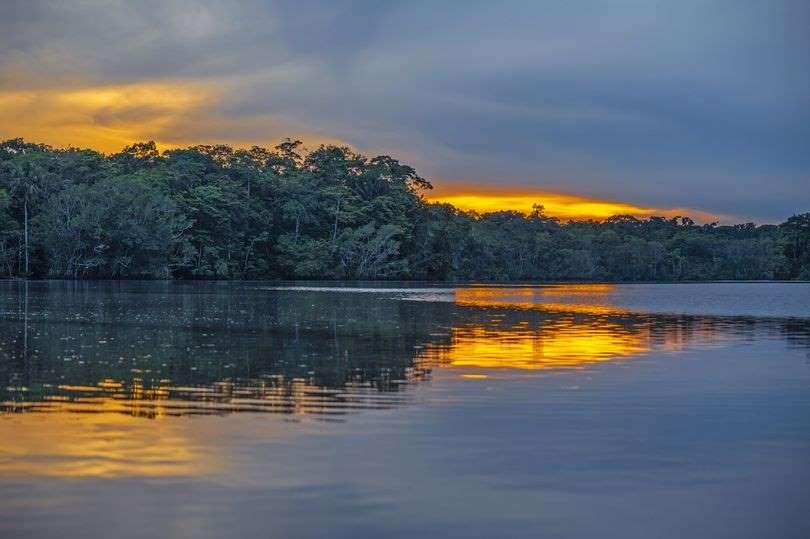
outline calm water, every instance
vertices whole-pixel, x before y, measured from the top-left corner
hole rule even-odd
[[[810,283],[772,283],[644,285],[477,286],[448,288],[438,286],[232,283],[118,283],[2,282],[0,296],[0,537],[413,537],[810,537]]]

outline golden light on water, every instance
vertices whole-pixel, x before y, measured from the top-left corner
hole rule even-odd
[[[219,474],[231,464],[222,454],[213,454],[207,441],[211,436],[223,438],[254,434],[256,424],[235,417],[254,416],[260,412],[333,421],[360,410],[382,410],[407,404],[407,393],[381,390],[369,381],[353,380],[340,386],[320,387],[305,379],[272,375],[255,378],[214,380],[202,385],[178,385],[165,378],[147,387],[139,376],[124,381],[105,377],[96,382],[49,385],[50,394],[29,397],[25,386],[5,388],[20,397],[1,402],[4,413],[0,413],[0,477],[38,476],[79,478],[158,477],[195,477]],[[597,364],[634,358],[655,350],[674,351],[699,342],[711,344],[722,338],[711,321],[664,321],[658,325],[648,317],[627,313],[618,304],[619,289],[613,284],[566,284],[539,286],[464,286],[453,291],[459,317],[442,331],[401,358],[413,367],[403,383],[417,383],[431,370],[438,369],[482,388],[511,369],[526,377],[529,371],[543,372],[586,369]],[[284,423],[266,421],[269,436],[284,435]],[[215,416],[228,414],[228,421],[217,421]],[[209,417],[190,422],[188,416]]]
[[[645,319],[628,319],[631,313],[617,303],[618,286],[613,284],[559,284],[537,286],[505,286],[475,285],[456,288],[454,292],[455,303],[460,306],[486,309],[487,317],[476,323],[461,324],[450,328],[449,343],[434,343],[425,347],[419,360],[440,367],[487,369],[549,370],[582,368],[598,363],[629,358],[655,350],[676,351],[693,344],[712,344],[721,339],[714,328],[691,323],[688,329],[678,324],[669,324],[654,330]],[[463,371],[461,377],[475,378],[485,373]],[[538,311],[538,316],[514,315],[516,311]],[[540,312],[556,313],[551,317]]]
[[[576,368],[621,357],[630,357],[650,350],[649,335],[643,331],[635,332],[614,323],[578,324],[568,320],[537,328],[524,325],[502,327],[498,325],[487,326],[483,325],[452,328],[450,345],[430,345],[424,352],[425,357],[440,365],[456,367],[472,367],[484,369],[498,369],[503,368],[529,370],[567,369]]]
[[[573,312],[588,314],[623,314],[625,310],[611,303],[611,296],[616,289],[616,284],[562,284],[558,285],[532,286],[474,286],[457,288],[454,293],[455,304],[472,307],[495,307]]]
[[[561,284],[540,286],[473,286],[456,288],[454,292],[455,304],[467,307],[498,309],[487,322],[463,325],[451,328],[450,343],[427,346],[423,356],[440,365],[488,369],[497,368],[540,370],[578,368],[591,364],[639,354],[651,350],[651,340],[648,327],[632,329],[606,319],[605,315],[625,314],[625,310],[615,304],[614,297],[618,287],[612,284]],[[564,312],[568,315],[557,318],[543,318],[539,324],[525,320],[517,323],[507,323],[500,309],[510,309]],[[574,319],[575,314],[592,315],[585,319]]]
[[[252,415],[266,413],[296,416],[296,422],[305,421],[307,417],[335,420],[343,415],[365,409],[379,410],[402,405],[402,397],[396,392],[383,393],[367,384],[349,382],[343,389],[319,387],[297,378],[282,386],[255,380],[252,385],[237,384],[229,380],[211,382],[208,386],[175,387],[165,380],[157,387],[145,388],[140,381],[124,383],[110,379],[103,379],[94,385],[60,385],[55,388],[62,394],[44,396],[36,400],[0,401],[0,476],[37,476],[81,478],[156,477],[186,477],[224,473],[230,463],[207,450],[210,437],[242,436],[256,433],[256,424],[239,421],[235,415]],[[286,434],[288,423],[265,421],[262,427],[274,438]],[[216,416],[230,416],[227,422],[215,421]],[[188,416],[198,417],[199,421],[188,422]]]
[[[0,414],[0,475],[113,478],[118,477],[166,477],[199,475],[214,467],[212,456],[195,443],[183,424],[173,421],[167,421],[159,414],[151,421],[130,413],[122,413],[123,400],[105,398],[83,403],[50,401],[47,413]]]

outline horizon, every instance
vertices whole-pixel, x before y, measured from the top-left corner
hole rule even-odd
[[[684,208],[659,208],[641,207],[622,201],[598,199],[566,193],[520,189],[503,189],[481,184],[435,186],[429,190],[422,190],[422,195],[426,202],[449,204],[459,210],[483,215],[501,211],[514,211],[528,216],[537,205],[542,206],[544,216],[558,219],[562,222],[605,221],[612,217],[627,215],[641,219],[656,217],[669,219],[687,217],[699,224],[735,225],[752,223],[758,226],[767,225],[776,225],[801,212],[797,211],[771,222],[754,221],[731,215],[720,215]],[[106,151],[69,145],[53,146],[43,142],[27,140],[17,137],[26,143],[46,146],[58,151],[71,150],[91,150],[108,157],[125,150],[126,146],[114,151]],[[170,150],[190,148],[195,146],[168,146],[149,140],[132,143],[154,143],[161,155]],[[225,145],[237,149],[247,149],[254,146],[236,145],[214,142],[200,145],[214,146]],[[301,150],[306,154],[316,149],[302,144]],[[333,143],[321,143],[322,146],[329,146]],[[10,138],[0,143],[16,139]],[[292,140],[288,137],[282,140]]]
[[[57,146],[73,145],[109,152],[141,140],[154,140],[163,148],[194,145],[214,140],[235,146],[267,145],[285,135],[303,140],[310,147],[326,144],[346,145],[366,155],[387,154],[415,167],[448,200],[461,200],[481,208],[524,209],[527,198],[546,196],[564,217],[589,206],[576,205],[583,201],[650,214],[686,214],[698,221],[776,222],[810,207],[810,107],[807,50],[810,40],[803,26],[810,12],[803,3],[787,0],[762,5],[714,3],[691,5],[632,2],[593,5],[588,11],[564,4],[512,2],[506,6],[467,5],[461,14],[451,3],[376,5],[372,11],[362,0],[339,6],[316,1],[303,13],[292,2],[224,2],[201,4],[178,1],[117,4],[115,9],[100,9],[101,3],[10,2],[0,28],[0,138],[20,137]]]

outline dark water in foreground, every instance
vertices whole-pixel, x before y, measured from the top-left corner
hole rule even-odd
[[[358,285],[301,287],[254,283],[4,283],[0,292],[0,537],[457,537],[810,537],[810,284],[572,285],[540,287],[363,287]]]

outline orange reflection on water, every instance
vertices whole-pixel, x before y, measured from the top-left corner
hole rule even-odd
[[[503,307],[523,309],[540,309],[544,310],[574,312],[588,314],[621,314],[627,311],[611,304],[612,296],[616,289],[616,284],[560,284],[558,285],[526,286],[480,286],[460,287],[455,289],[455,303],[463,306],[482,307]]]
[[[450,328],[450,343],[429,344],[419,360],[434,364],[487,369],[503,368],[541,370],[582,367],[595,363],[634,356],[653,350],[675,351],[696,343],[710,343],[719,340],[717,329],[696,324],[666,324],[653,331],[648,321],[632,317],[628,311],[616,304],[617,286],[613,284],[559,284],[553,285],[498,286],[480,285],[455,288],[454,299],[457,305],[487,310],[488,318],[477,323],[470,323]],[[553,311],[555,315],[536,313],[530,316],[529,311]]]
[[[136,415],[122,413],[122,401],[117,398],[94,399],[92,405],[55,399],[47,403],[48,413],[0,414],[0,475],[67,477],[166,477],[199,475],[214,467],[213,458],[193,441],[176,421],[150,421]],[[161,420],[160,414],[151,417]]]
[[[299,422],[306,416],[334,421],[347,414],[363,410],[392,408],[403,404],[407,398],[397,391],[381,391],[370,383],[349,382],[342,388],[319,387],[303,379],[293,379],[287,383],[280,383],[278,378],[212,381],[208,386],[181,387],[163,379],[156,387],[145,387],[139,378],[126,382],[105,378],[93,385],[58,385],[59,394],[45,395],[37,399],[0,401],[0,475],[70,477],[174,477],[221,473],[226,463],[209,452],[211,437],[226,437],[226,425],[240,425],[233,417],[228,423],[204,420],[202,416],[212,417],[246,412],[294,415]],[[407,376],[413,383],[425,374],[415,371]],[[197,416],[199,420],[192,423],[177,419],[184,416]],[[275,435],[280,423],[266,422]],[[17,391],[24,395],[28,389],[19,387]]]
[[[582,367],[594,363],[640,354],[651,350],[649,334],[646,330],[633,331],[617,324],[604,321],[597,321],[585,324],[566,320],[562,320],[532,329],[527,323],[506,327],[478,325],[452,328],[450,344],[431,345],[424,350],[423,360],[457,367],[498,368],[541,370]]]

